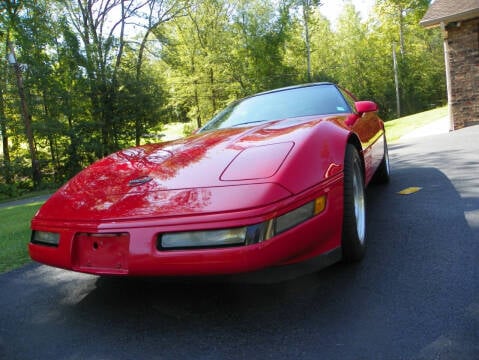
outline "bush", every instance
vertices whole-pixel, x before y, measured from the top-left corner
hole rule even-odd
[[[18,188],[16,184],[10,184],[0,183],[0,201],[2,200],[6,200],[8,199],[17,197],[21,195],[21,191]]]

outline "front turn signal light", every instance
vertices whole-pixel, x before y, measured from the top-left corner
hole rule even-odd
[[[315,199],[314,214],[315,215],[317,215],[321,213],[325,210],[326,206],[326,195],[322,195],[322,196]]]

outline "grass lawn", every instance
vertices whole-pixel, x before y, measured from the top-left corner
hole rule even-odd
[[[161,139],[162,142],[165,141],[175,140],[184,137],[184,131],[185,123],[170,123],[165,125],[162,132],[163,136]]]
[[[432,110],[412,115],[389,121],[385,122],[388,144],[398,140],[403,136],[421,127],[448,116],[448,106],[437,108]]]
[[[33,216],[42,203],[42,202],[30,203],[32,204],[0,208],[0,273],[22,266],[30,261],[27,248],[28,243],[30,239],[30,231],[29,227],[30,221]]]

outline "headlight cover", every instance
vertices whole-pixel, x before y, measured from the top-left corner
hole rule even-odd
[[[326,195],[324,195],[319,197],[314,200],[307,203],[302,206],[274,219],[274,234],[279,234],[292,228],[298,225],[323,212],[326,206]]]
[[[248,226],[226,229],[181,232],[160,234],[158,237],[157,246],[157,250],[177,250],[192,249],[215,248],[256,244],[265,241],[302,223],[321,213],[326,208],[326,196],[324,195],[289,212],[278,217],[262,223]]]
[[[310,202],[296,209],[276,218],[275,223],[274,230],[275,228],[275,234],[278,234],[290,229],[311,218],[314,214],[314,202]]]
[[[49,246],[52,246],[57,247],[59,244],[60,234],[58,233],[51,232],[37,231],[33,230],[31,237],[31,243]]]
[[[160,240],[161,248],[166,249],[197,248],[210,247],[216,247],[236,245],[244,244],[246,235],[246,227],[239,227],[239,228],[203,231],[180,232],[163,234]]]

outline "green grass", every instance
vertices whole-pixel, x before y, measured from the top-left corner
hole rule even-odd
[[[30,261],[27,248],[30,237],[30,221],[33,216],[42,203],[42,201],[30,204],[0,208],[0,273],[8,271],[22,266]]]
[[[448,116],[448,108],[449,107],[445,106],[428,111],[412,115],[389,121],[385,122],[386,129],[387,139],[389,143],[395,142],[405,135],[421,127],[429,124],[435,121]]]
[[[166,141],[175,140],[181,138],[182,138],[186,135],[184,133],[185,123],[169,123],[164,126],[162,133],[164,135],[161,139],[161,141]]]

